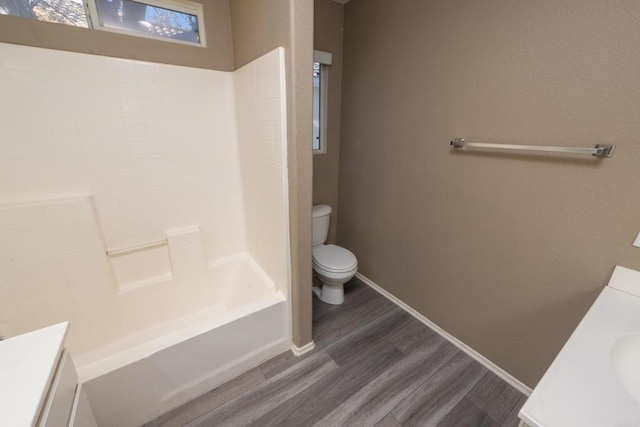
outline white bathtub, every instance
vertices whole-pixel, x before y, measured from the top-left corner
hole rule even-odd
[[[196,397],[268,359],[290,348],[290,314],[287,299],[278,291],[249,255],[243,255],[211,267],[211,271],[218,281],[223,280],[221,298],[219,304],[169,322],[162,323],[87,353],[74,356],[80,377],[80,381],[84,383],[97,419],[100,426],[138,426]]]

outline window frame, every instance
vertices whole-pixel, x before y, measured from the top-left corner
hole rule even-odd
[[[188,14],[195,15],[198,21],[198,32],[201,43],[197,43],[163,37],[144,34],[131,31],[117,29],[103,26],[100,21],[97,5],[95,0],[83,0],[83,4],[86,12],[89,29],[114,33],[180,44],[189,46],[206,48],[206,34],[204,20],[204,9],[203,4],[199,3],[191,2],[187,0],[132,0],[139,3],[147,5],[166,9]]]
[[[332,54],[329,52],[314,50],[313,55],[313,63],[320,63],[320,84],[319,129],[319,148],[317,149],[313,148],[313,140],[312,143],[312,150],[313,154],[327,154],[327,128],[328,98],[329,76],[328,71],[332,63]]]

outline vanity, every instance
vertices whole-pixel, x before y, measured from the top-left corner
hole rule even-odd
[[[97,427],[87,396],[78,382],[78,376],[69,353],[65,350],[64,345],[69,323],[65,322],[4,340],[0,342],[0,426],[23,427]]]
[[[525,426],[544,427],[591,426],[595,427],[614,426],[640,426],[640,272],[617,266],[608,284],[602,291],[521,409],[519,416]]]

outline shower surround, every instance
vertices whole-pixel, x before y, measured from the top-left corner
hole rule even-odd
[[[72,321],[67,345],[87,386],[98,421],[108,425],[133,425],[146,421],[290,346],[288,199],[286,169],[284,52],[281,47],[232,73],[134,61],[5,44],[0,44],[0,255],[0,335],[11,336],[65,320]],[[117,388],[124,373],[139,383],[154,377],[154,390],[141,400]],[[186,351],[206,355],[209,359],[166,357]],[[172,370],[184,374],[179,378],[166,374]]]

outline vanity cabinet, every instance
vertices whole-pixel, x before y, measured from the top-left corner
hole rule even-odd
[[[98,427],[93,413],[87,396],[82,387],[82,384],[78,384],[68,427]]]
[[[88,398],[79,382],[78,375],[70,355],[64,347],[64,343],[69,324],[66,322],[0,341],[0,426],[23,427],[97,427]]]
[[[60,356],[60,360],[49,389],[46,400],[40,412],[38,423],[38,427],[97,427],[86,393],[82,390],[82,385],[78,383],[78,376],[74,364],[69,354],[65,349]]]

